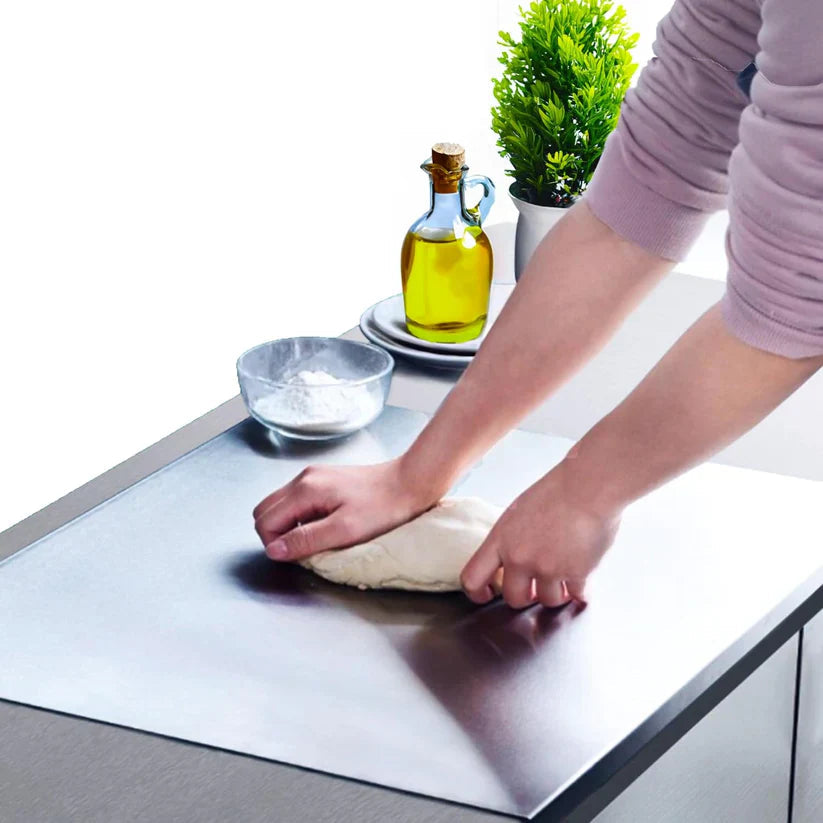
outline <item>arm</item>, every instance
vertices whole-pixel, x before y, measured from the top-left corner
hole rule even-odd
[[[519,283],[471,365],[403,459],[403,470],[411,477],[432,479],[420,492],[426,500],[436,500],[450,488],[459,475],[542,400],[560,386],[605,344],[630,311],[672,266],[672,262],[647,252],[620,236],[596,219],[583,201],[572,208],[537,249]]]
[[[540,244],[509,301],[466,372],[407,454],[392,463],[371,467],[313,467],[262,501],[254,511],[256,528],[272,559],[292,560],[331,548],[340,548],[375,536],[429,508],[446,492],[461,473],[533,407],[572,374],[603,345],[635,305],[673,264],[622,238],[592,215],[585,202],[575,205]]]
[[[751,29],[739,29],[737,9],[719,26],[727,0],[680,0],[659,29],[658,60],[643,70],[637,89],[628,94],[618,129],[611,137],[587,196],[554,228],[540,246],[508,304],[468,371],[405,457],[376,467],[312,467],[265,499],[254,510],[256,528],[271,558],[289,560],[370,538],[425,510],[448,488],[461,471],[586,361],[605,341],[631,309],[684,252],[710,212],[723,206],[728,158],[737,138],[737,120],[746,100],[735,86],[735,70],[748,64],[754,47]],[[685,164],[689,172],[681,174],[671,167]],[[714,117],[706,118],[706,102]]]
[[[730,228],[727,243],[729,261],[728,290],[721,309],[728,326],[736,336],[756,347],[798,359],[823,353],[823,62],[820,58],[823,39],[823,6],[816,0],[763,0],[759,52],[756,59],[758,71],[751,84],[751,103],[742,114],[739,133],[740,141],[732,155],[730,165],[731,188],[729,202]]]
[[[729,274],[727,295],[682,338],[625,402],[588,433],[560,466],[517,500],[518,517],[506,513],[464,573],[465,587],[476,600],[487,600],[492,570],[505,566],[504,593],[511,604],[524,605],[536,596],[550,606],[581,597],[585,579],[611,543],[624,506],[739,437],[788,396],[823,364],[823,69],[818,58],[823,34],[823,9],[811,0],[763,0],[756,76],[752,84],[752,103],[741,113],[740,136],[729,163]],[[628,102],[631,120],[618,127],[611,163],[590,193],[593,210],[617,230],[649,248],[666,248],[693,231],[697,216],[690,206],[704,194],[711,196],[711,153],[700,159],[705,135],[697,128],[692,138],[694,153],[681,157],[652,136],[666,130],[655,120],[661,112],[670,123],[678,106],[685,112],[696,102],[678,100],[670,70],[677,59],[649,67],[657,74]],[[688,31],[689,20],[699,11],[723,43],[731,42],[718,5],[711,0],[681,0],[661,29],[662,35]],[[615,191],[650,190],[659,205],[652,218],[641,209],[619,209]],[[721,69],[705,91],[730,83]],[[655,100],[653,90],[658,83],[670,96]],[[719,43],[714,66],[735,56],[723,58]],[[713,144],[722,144],[723,129]]]
[[[717,305],[698,320],[637,387],[615,410],[596,425],[569,454],[569,469],[576,495],[586,499],[595,510],[615,512],[687,469],[699,463],[737,439],[778,406],[823,365],[823,356],[791,360],[747,345],[730,333],[722,319]],[[604,477],[602,482],[592,482],[598,476]]]
[[[534,256],[509,305],[491,331],[482,351],[405,459],[409,472],[420,477],[429,472],[443,479],[438,491],[445,492],[459,473],[592,356],[662,274],[683,257],[712,212],[725,207],[729,159],[738,139],[738,121],[747,101],[736,85],[737,71],[748,65],[755,50],[758,20],[748,0],[679,0],[659,26],[655,59],[643,70],[638,84],[625,98],[618,127],[609,142],[589,191]]]
[[[691,327],[635,390],[615,409],[582,438],[561,463],[522,495],[515,508],[506,511],[482,547],[464,570],[463,581],[467,592],[479,603],[492,598],[491,581],[501,564],[505,568],[504,593],[509,604],[525,607],[537,597],[546,605],[559,606],[571,597],[583,601],[585,581],[612,542],[624,507],[739,437],[767,415],[823,365],[823,356],[793,360],[746,345],[729,332],[716,305]]]
[[[263,500],[254,510],[256,528],[272,559],[294,559],[330,548],[339,548],[381,533],[426,509],[448,488],[461,471],[593,354],[642,296],[685,250],[700,230],[708,213],[723,206],[729,153],[737,141],[737,120],[746,100],[735,85],[735,72],[749,63],[754,50],[753,20],[741,29],[737,7],[726,18],[721,11],[731,0],[680,0],[658,30],[657,58],[642,71],[638,87],[627,95],[618,128],[610,138],[587,196],[546,236],[502,314],[464,376],[406,456],[383,466],[351,469],[313,467]]]

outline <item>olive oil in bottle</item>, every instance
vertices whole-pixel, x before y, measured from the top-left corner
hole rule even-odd
[[[424,340],[436,342],[461,342],[477,338],[482,333],[487,317],[493,270],[493,257],[490,243],[481,226],[494,200],[494,185],[487,177],[478,176],[466,177],[463,148],[455,144],[439,143],[432,148],[432,157],[420,166],[430,175],[431,208],[412,225],[404,240],[401,255],[401,274],[407,327],[410,333]],[[472,208],[465,207],[464,190],[473,185],[483,185],[484,193],[478,205]]]

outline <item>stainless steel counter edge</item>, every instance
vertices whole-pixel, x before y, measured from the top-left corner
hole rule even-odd
[[[160,469],[248,417],[242,398],[238,395],[229,400],[131,457],[0,533],[0,560],[4,559]]]
[[[542,823],[553,821],[589,821],[604,808],[805,624],[823,609],[823,574],[823,569],[804,584],[684,687],[632,734],[590,766],[530,817]],[[0,559],[4,559],[161,468],[241,421],[247,416],[241,399],[238,395],[0,534]]]

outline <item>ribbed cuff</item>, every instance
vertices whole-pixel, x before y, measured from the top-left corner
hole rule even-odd
[[[761,312],[746,302],[729,281],[726,292],[721,302],[721,313],[725,323],[730,332],[741,341],[753,347],[791,359],[799,359],[823,354],[823,334],[817,335],[786,325]]]
[[[609,137],[595,173],[583,197],[595,216],[624,238],[654,254],[673,261],[683,260],[708,220],[708,213],[677,203],[657,193],[640,182],[631,172],[625,158],[621,141],[622,137],[618,130]]]

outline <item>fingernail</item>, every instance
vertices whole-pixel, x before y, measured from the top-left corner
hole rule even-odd
[[[272,559],[280,560],[285,559],[288,553],[286,543],[281,539],[277,539],[265,547],[266,554]]]

